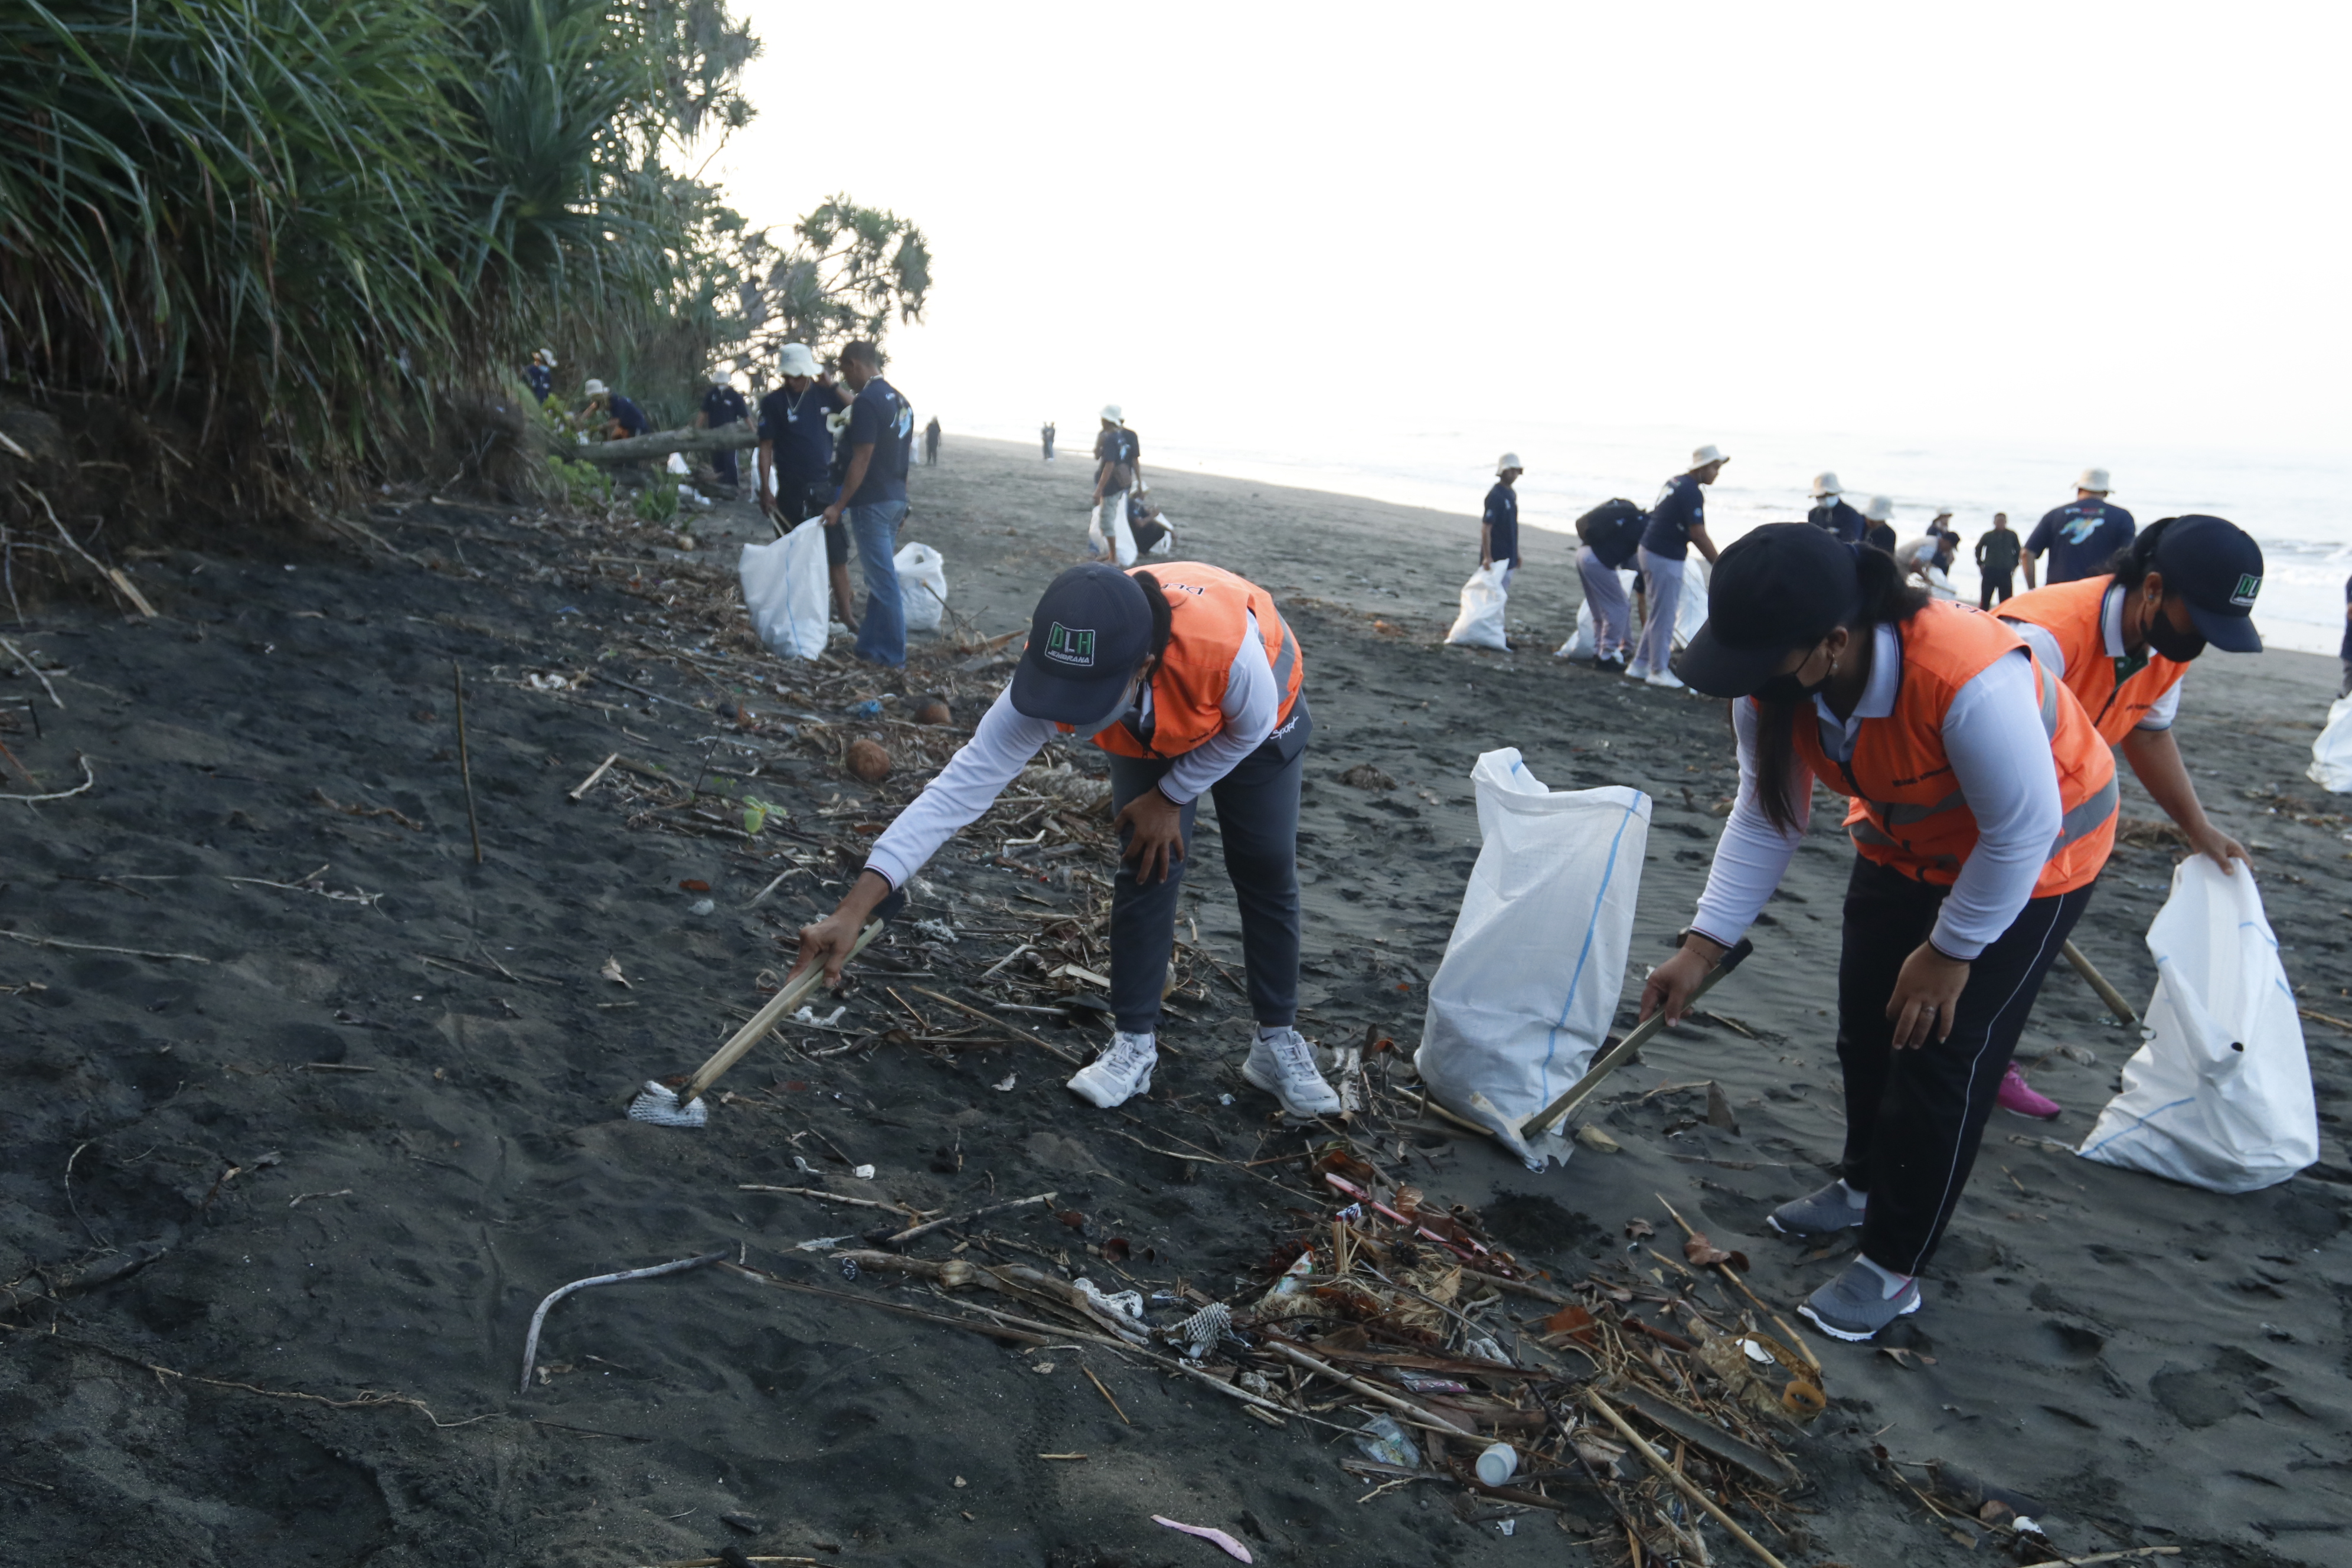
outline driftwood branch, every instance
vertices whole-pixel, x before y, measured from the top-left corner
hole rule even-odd
[[[758,444],[756,429],[739,425],[719,429],[698,429],[689,427],[597,443],[579,444],[555,440],[551,447],[554,454],[572,460],[601,464],[616,464],[666,457],[673,453],[699,452],[751,448]]]

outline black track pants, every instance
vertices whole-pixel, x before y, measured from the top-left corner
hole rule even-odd
[[[1869,1193],[1861,1249],[1870,1259],[1902,1274],[1918,1274],[1934,1253],[1968,1180],[1998,1089],[2044,975],[2091,897],[2092,888],[2029,901],[2012,924],[1972,964],[1949,1037],[1907,1051],[1892,1049],[1893,1022],[1884,1015],[1903,963],[1929,936],[1948,889],[1920,882],[1857,856],[1844,900],[1837,1046],[1843,1076],[1847,1133],[1842,1174],[1853,1188]]]

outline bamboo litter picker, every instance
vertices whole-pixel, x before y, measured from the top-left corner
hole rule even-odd
[[[1631,1030],[1617,1045],[1599,1054],[1582,1077],[1552,1102],[1519,1126],[1521,1139],[1532,1139],[1580,1107],[1610,1075],[1645,1046],[1664,1026],[1665,1015],[1664,1009]],[[1743,937],[1702,979],[1689,1000],[1695,1003],[1754,952],[1751,940]]]
[[[626,1107],[628,1119],[659,1126],[693,1129],[708,1123],[708,1107],[702,1098],[713,1083],[813,994],[824,982],[824,966],[814,963],[789,982],[696,1071],[683,1087],[675,1089],[658,1079],[648,1079]],[[865,927],[848,956],[851,961],[864,951],[904,906],[904,894],[895,891],[875,910],[875,918]]]

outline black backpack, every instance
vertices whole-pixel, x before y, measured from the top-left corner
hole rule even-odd
[[[1633,518],[1646,517],[1646,510],[1628,500],[1620,498],[1605,501],[1577,519],[1575,530],[1580,541],[1588,545],[1594,545],[1610,539]]]

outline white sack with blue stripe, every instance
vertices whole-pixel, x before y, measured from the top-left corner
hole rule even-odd
[[[2252,876],[2242,866],[2230,875],[2200,854],[2177,866],[2168,899],[2146,938],[2158,968],[2158,983],[2146,1013],[2146,1043],[2123,1068],[2121,1091],[2106,1107],[2078,1152],[2084,1157],[2222,1193],[2249,1192],[2283,1182],[2318,1160],[2319,1147],[2315,1100],[2298,1010]]]
[[[1572,1085],[1583,1073],[1615,1015],[1625,973],[1653,802],[1644,793],[1627,787],[1554,792],[1528,772],[1516,748],[1481,754],[1472,772],[1483,842],[1442,963],[1431,984],[1423,1039],[1414,1061],[1421,1078],[1440,1103],[1483,1125],[1516,1128]],[[1536,1141],[1528,1155],[1531,1169],[1568,1158],[1572,1147],[1559,1128]]]

